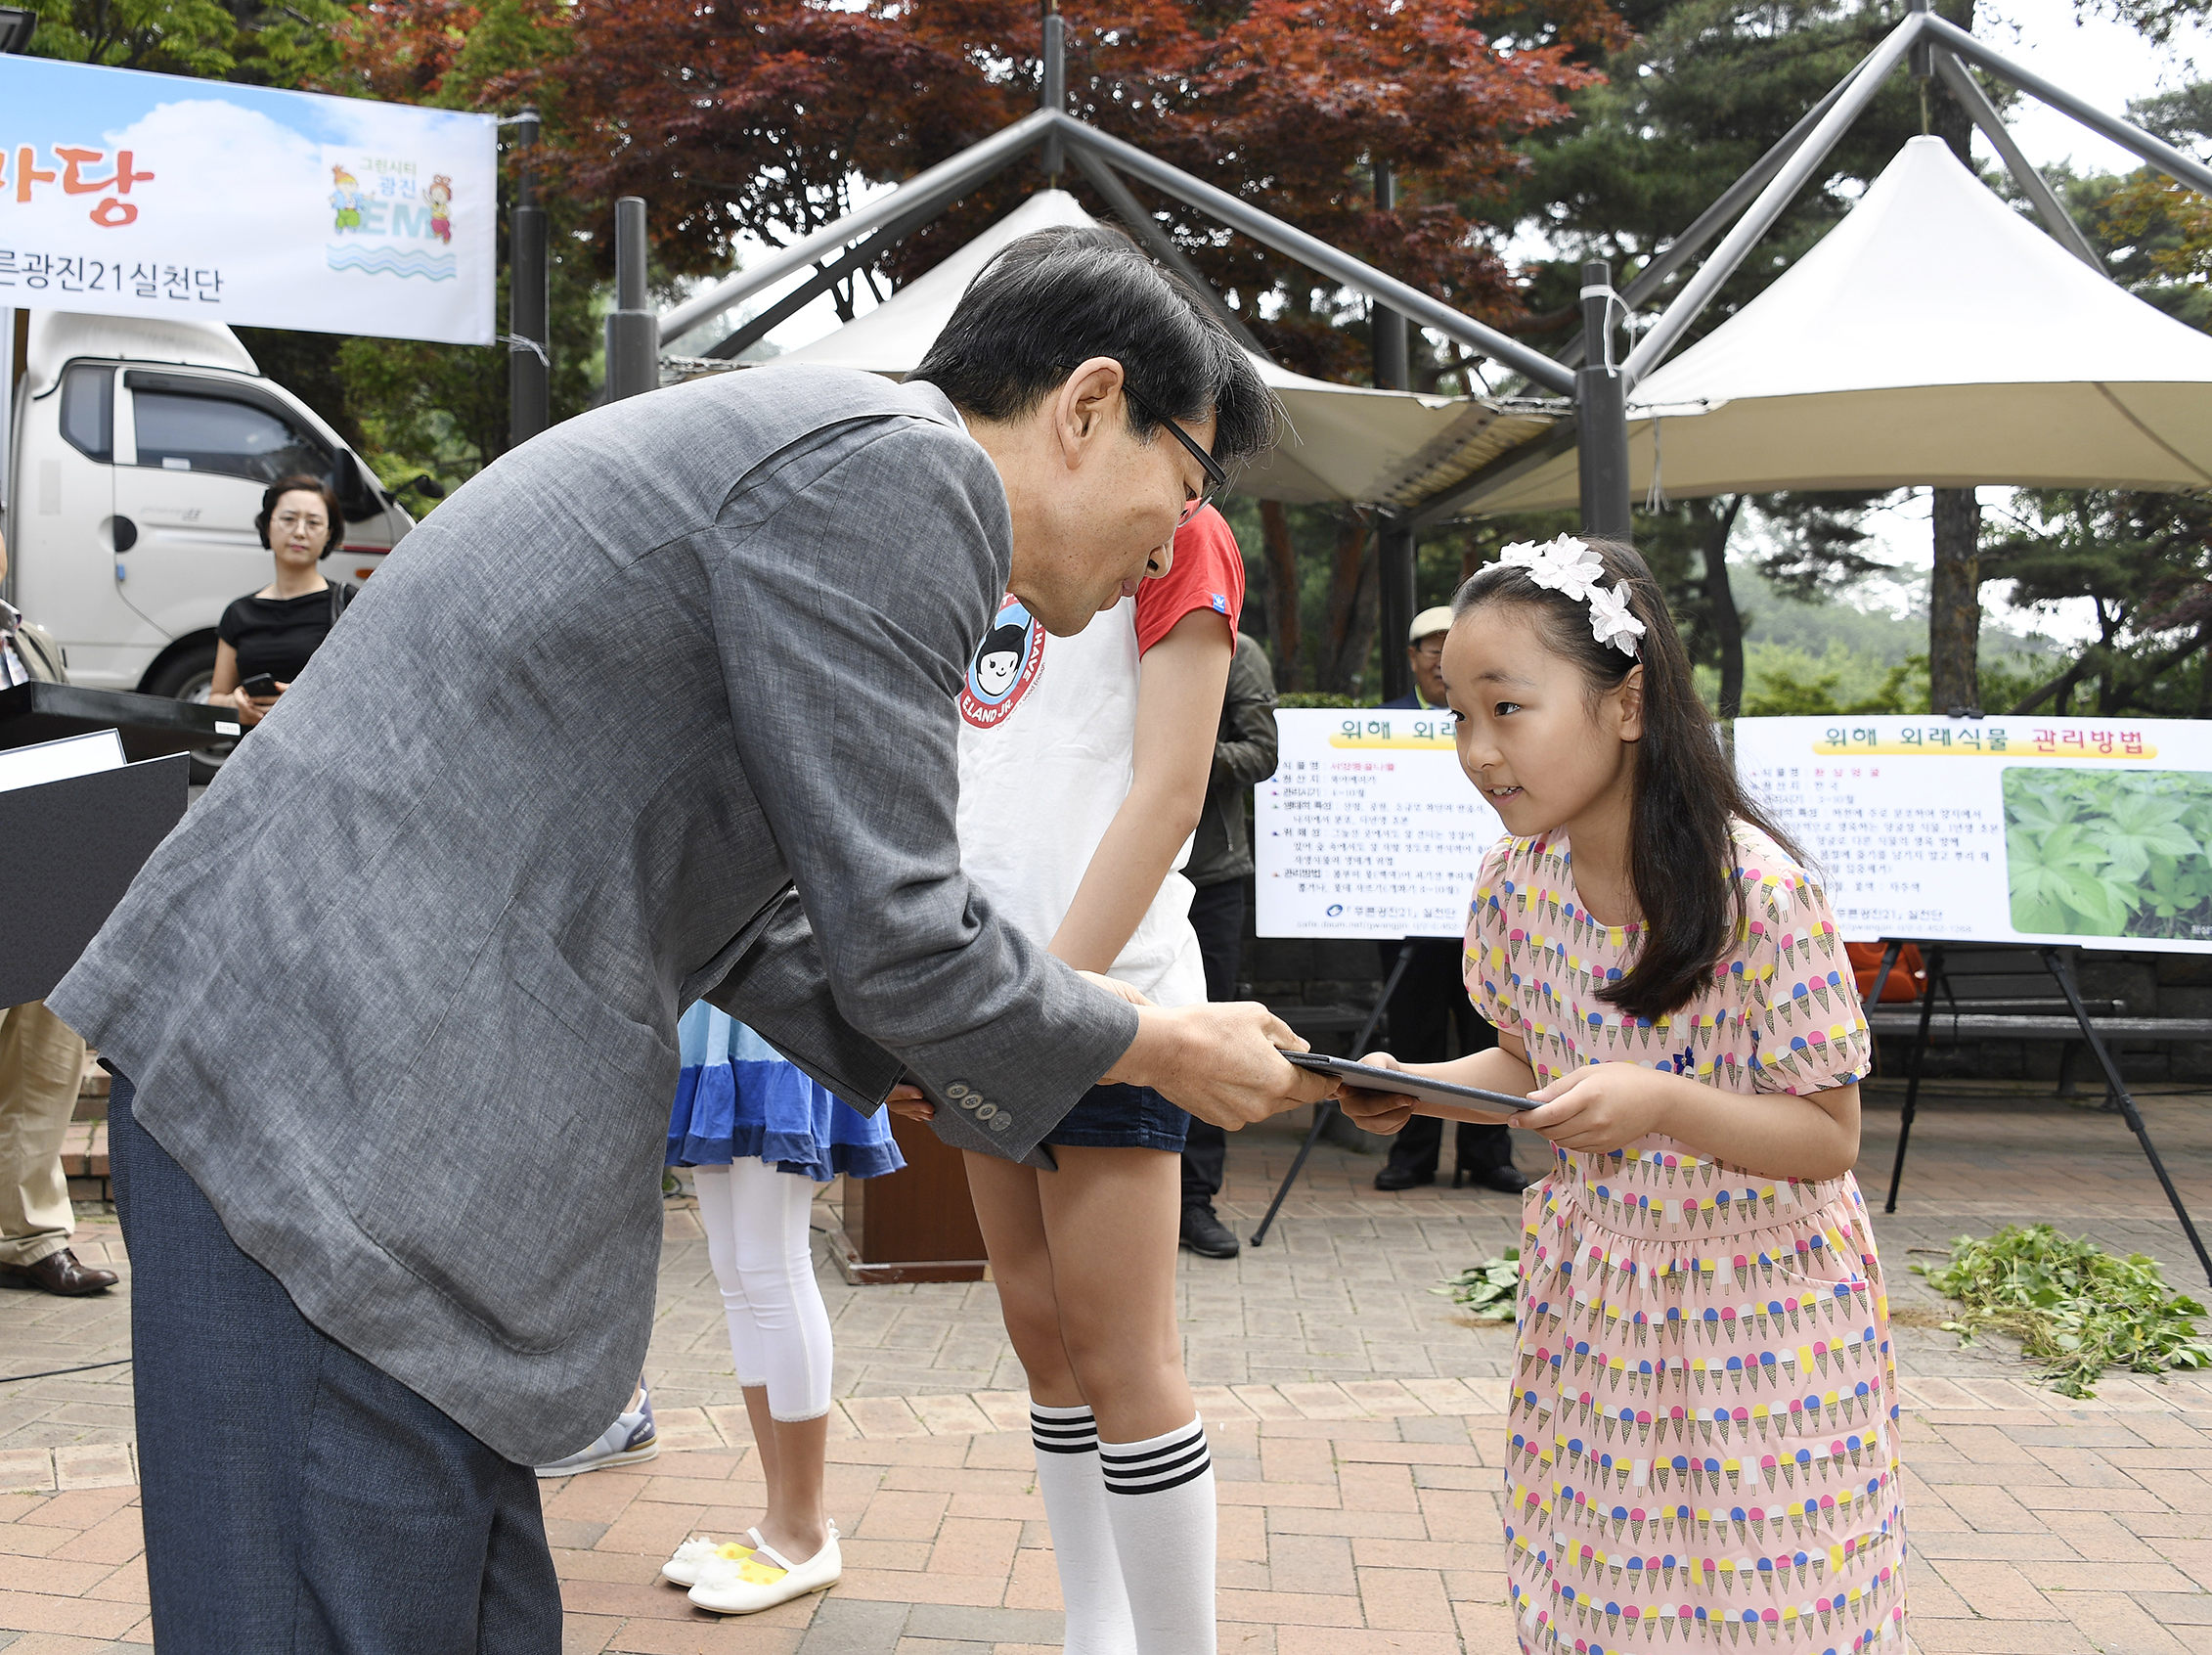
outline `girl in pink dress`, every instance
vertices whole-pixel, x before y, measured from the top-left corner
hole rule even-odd
[[[1466,936],[1465,982],[1476,1006],[1499,1028],[1499,1049],[1420,1070],[1533,1100],[1513,1122],[1553,1141],[1554,1167],[1526,1196],[1515,1375],[1504,1484],[1509,1581],[1521,1648],[1531,1655],[1635,1655],[1680,1647],[1834,1654],[1903,1645],[1905,1535],[1896,1457],[1894,1373],[1882,1275],[1853,1167],[1870,1043],[1833,914],[1814,876],[1735,781],[1656,582],[1629,547],[1565,537],[1514,548],[1460,588],[1442,661],[1462,766],[1510,829],[1482,863]],[[1394,1130],[1412,1113],[1462,1114],[1391,1094],[1348,1093],[1347,1108],[1370,1130]]]

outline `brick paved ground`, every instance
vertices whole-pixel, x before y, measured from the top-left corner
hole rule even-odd
[[[1246,1655],[1348,1655],[1509,1650],[1493,1497],[1508,1334],[1458,1325],[1435,1279],[1512,1239],[1512,1204],[1489,1194],[1429,1190],[1383,1197],[1365,1186],[1375,1162],[1327,1149],[1267,1248],[1227,1266],[1185,1258],[1183,1312],[1220,1476],[1222,1649]],[[1929,1655],[2212,1651],[2212,1381],[2108,1379],[2095,1403],[2073,1403],[2041,1389],[2001,1340],[1961,1351],[1908,1263],[1960,1231],[2039,1218],[2159,1257],[2178,1285],[2200,1278],[2131,1140],[2117,1120],[1995,1089],[1950,1086],[1920,1122],[1900,1214],[1880,1226],[1891,1274],[1908,1412],[1904,1434],[1917,1642]],[[759,1489],[695,1224],[672,1202],[652,1360],[667,1448],[654,1463],[547,1486],[575,1651],[744,1651],[767,1655],[1023,1655],[1059,1644],[1056,1588],[1010,1366],[989,1286],[849,1287],[823,1273],[841,1345],[831,1503],[849,1539],[846,1578],[832,1593],[745,1621],[718,1622],[652,1581],[659,1560],[692,1529],[734,1530],[753,1520]],[[124,1367],[0,1388],[0,1648],[13,1655],[132,1649],[147,1638]],[[19,1373],[127,1355],[127,1284],[106,1302],[0,1292],[0,1369]],[[2186,1192],[2212,1217],[2212,1097],[2152,1097],[2145,1110]],[[1242,1141],[1224,1211],[1248,1230],[1295,1141],[1283,1127]],[[1897,1115],[1872,1108],[1861,1175],[1880,1198]],[[88,1221],[80,1253],[128,1270],[111,1225]]]

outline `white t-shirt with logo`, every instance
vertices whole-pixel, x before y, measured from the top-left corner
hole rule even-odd
[[[1167,577],[1146,583],[1141,619],[1138,599],[1125,599],[1074,637],[1051,637],[1015,598],[1007,596],[972,658],[960,695],[958,832],[964,869],[1007,919],[1040,946],[1048,945],[1065,917],[1095,851],[1133,783],[1133,756],[1140,666],[1139,627],[1154,642],[1194,607],[1222,613],[1233,635],[1242,597],[1242,562],[1226,525],[1210,507],[1178,535],[1174,566]],[[1110,972],[1163,1006],[1194,1005],[1207,999],[1202,960],[1188,915],[1194,887],[1171,871]],[[1181,868],[1191,849],[1187,839],[1173,865]]]

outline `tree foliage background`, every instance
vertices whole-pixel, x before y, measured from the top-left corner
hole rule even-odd
[[[1070,101],[1083,115],[1548,352],[1572,335],[1581,260],[1606,258],[1623,285],[1903,16],[1904,0],[1102,0],[1066,13]],[[1036,0],[29,0],[42,19],[32,50],[72,60],[482,111],[543,110],[547,142],[534,157],[553,225],[553,418],[588,407],[597,378],[612,197],[645,195],[660,292],[730,268],[745,242],[786,246],[848,210],[856,182],[895,183],[1000,128],[1036,106],[1042,35]],[[2100,639],[2047,672],[2001,660],[1983,671],[1984,705],[2211,712],[2212,555],[2201,502],[2074,491],[2027,496],[1984,526],[1980,579],[2011,581],[2018,601],[2093,596]],[[1925,667],[1753,674],[1780,602],[1831,600],[1870,573],[1863,498],[1775,496],[1659,504],[1642,514],[1637,533],[1726,712],[1907,707],[1925,693]],[[395,482],[423,470],[456,484],[505,449],[508,351],[241,329],[264,369],[302,394]],[[1242,502],[1231,510],[1253,577],[1247,626],[1268,640],[1284,689],[1371,694],[1380,658],[1373,523],[1361,511]],[[1344,381],[1369,379],[1366,306],[1270,252],[1138,190],[1144,204],[1286,367]],[[2212,326],[2212,203],[2146,173],[2060,181],[2113,278],[2191,326]],[[1691,332],[1719,327],[1832,227],[1923,119],[1964,151],[1965,117],[1938,84],[1926,100],[1897,76]],[[880,296],[932,265],[1041,182],[1026,163],[1001,174],[857,279]],[[1450,524],[1422,544],[1419,601],[1435,603],[1505,541],[1571,525],[1564,515]],[[2135,115],[2178,145],[2212,154],[2212,82],[2140,104]],[[1502,389],[1496,368],[1414,332],[1413,382],[1424,391]],[[2206,12],[2207,0],[2081,0],[2118,14],[2153,40]],[[1376,205],[1376,162],[1392,166],[1398,203]],[[1078,174],[1057,179],[1098,216],[1111,216]],[[851,280],[831,293],[845,317],[863,301]],[[1938,11],[1970,26],[1970,0],[1939,0]]]

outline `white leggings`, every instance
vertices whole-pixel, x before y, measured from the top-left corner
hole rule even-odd
[[[772,1417],[792,1423],[824,1415],[830,1407],[832,1347],[830,1323],[812,1266],[808,1216],[817,1185],[805,1175],[786,1174],[756,1158],[727,1166],[697,1166],[695,1186],[711,1263],[724,1301],[736,1374],[741,1387],[766,1386]]]

